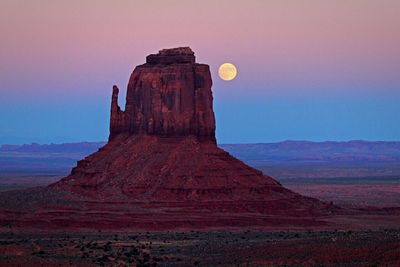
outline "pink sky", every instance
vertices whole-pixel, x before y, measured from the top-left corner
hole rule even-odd
[[[0,5],[1,61],[2,91],[11,84],[21,85],[14,90],[37,90],[45,92],[52,89],[34,85],[39,82],[47,82],[51,85],[78,79],[76,86],[71,85],[71,90],[81,90],[79,82],[86,86],[85,76],[107,76],[123,87],[133,66],[142,63],[145,56],[162,48],[189,44],[195,51],[199,61],[209,63],[215,71],[219,64],[227,61],[234,62],[239,68],[238,84],[246,84],[250,91],[266,90],[267,86],[274,90],[292,90],[295,86],[308,90],[370,90],[380,86],[390,90],[392,83],[399,83],[398,70],[400,66],[400,1],[376,0],[330,1],[308,0],[280,1],[131,1],[33,1],[3,0]],[[99,88],[88,88],[89,92]]]
[[[267,106],[277,99],[284,103],[302,98],[314,102],[339,98],[341,102],[330,104],[334,115],[336,105],[353,98],[362,101],[359,116],[355,120],[361,119],[366,110],[370,110],[371,100],[385,96],[390,102],[400,96],[400,0],[394,0],[277,0],[273,1],[253,0],[240,1],[230,0],[145,0],[141,1],[125,0],[37,0],[33,1],[13,0],[0,0],[0,111],[0,120],[21,121],[21,125],[10,126],[5,130],[0,127],[0,134],[20,132],[28,119],[22,116],[35,109],[39,117],[50,112],[59,112],[64,117],[66,110],[78,110],[85,106],[88,121],[95,114],[100,123],[107,114],[112,85],[117,84],[122,90],[122,97],[130,74],[135,65],[144,63],[146,54],[155,53],[160,49],[181,46],[190,46],[195,52],[199,62],[210,64],[214,83],[213,89],[216,107],[222,110],[218,114],[231,114],[232,101],[250,104],[255,99],[260,102],[260,106]],[[232,62],[238,67],[238,76],[233,82],[223,82],[217,76],[218,65],[225,62]],[[386,102],[378,103],[381,115],[376,115],[376,121],[384,121],[388,114],[394,114]],[[386,139],[400,136],[400,127],[394,132],[387,131]],[[318,113],[320,108],[310,107],[310,114]],[[285,122],[285,118],[276,118],[278,126]],[[19,112],[22,119],[9,117]],[[303,109],[305,121],[310,116]],[[68,118],[73,123],[77,118],[72,116]],[[368,129],[369,118],[364,118]],[[288,117],[286,123],[291,123],[293,119]],[[349,125],[343,127],[344,134]],[[281,138],[278,131],[275,138]],[[361,128],[353,133],[362,132]],[[310,123],[310,129],[316,126]]]

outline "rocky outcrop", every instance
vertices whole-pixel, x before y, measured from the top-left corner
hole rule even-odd
[[[219,227],[282,227],[324,225],[318,218],[328,215],[335,208],[315,199],[304,197],[285,188],[274,179],[249,166],[217,147],[215,137],[215,123],[212,102],[211,77],[208,65],[195,63],[193,52],[188,48],[161,50],[158,54],[149,56],[146,63],[135,68],[130,78],[127,92],[125,112],[118,105],[118,88],[113,86],[109,142],[98,151],[80,161],[68,176],[46,188],[0,196],[0,226],[10,224],[59,227],[77,227],[125,229],[163,229]],[[28,205],[21,205],[21,201]]]
[[[114,85],[113,88],[111,106],[110,127],[110,137],[108,138],[112,139],[115,136],[122,134],[126,131],[125,113],[121,110],[118,104],[118,99],[119,91],[118,87]]]
[[[182,213],[185,209],[199,208],[209,202],[206,209],[224,210],[234,212],[246,212],[251,211],[276,215],[288,213],[295,216],[321,214],[326,206],[318,201],[303,197],[286,189],[274,179],[234,158],[228,153],[217,147],[215,137],[215,121],[213,112],[211,87],[212,83],[208,65],[195,63],[194,54],[190,48],[162,49],[158,54],[148,56],[145,64],[136,67],[130,77],[127,92],[125,112],[118,107],[118,88],[114,85],[111,104],[111,113],[110,136],[108,144],[95,153],[78,162],[71,175],[52,186],[92,199],[98,199],[121,202],[125,200],[147,203],[151,209],[153,203],[162,203],[163,207],[180,205]]]
[[[121,111],[118,105],[118,89],[114,85],[112,99],[109,141],[118,135],[124,134],[128,136],[133,135],[185,136],[193,135],[202,140],[210,140],[215,141],[215,122],[212,104],[213,99],[211,89],[212,84],[210,72],[208,65],[195,63],[195,57],[193,51],[188,47],[185,48],[165,49],[154,55],[149,55],[145,64],[136,67],[130,77],[127,92],[125,111]]]

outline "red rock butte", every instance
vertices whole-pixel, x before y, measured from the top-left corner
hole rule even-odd
[[[301,227],[325,224],[319,219],[335,210],[334,206],[295,193],[283,187],[279,182],[233,157],[216,145],[211,76],[208,65],[196,63],[193,51],[188,47],[161,50],[158,54],[147,56],[146,63],[136,67],[130,76],[124,112],[118,105],[118,87],[113,87],[111,106],[110,133],[108,143],[97,152],[79,161],[69,176],[43,189],[36,189],[17,194],[1,194],[0,201],[3,206],[0,216],[0,224],[29,225],[52,227],[69,227],[98,229],[102,228],[159,229],[234,227]],[[29,203],[29,212],[22,213],[26,207],[20,202]]]
[[[212,95],[211,91],[212,81],[208,65],[195,63],[195,55],[189,47],[178,48],[161,50],[158,54],[148,56],[145,64],[136,67],[130,77],[127,91],[125,112],[118,107],[118,88],[114,85],[111,108],[110,140],[119,135],[123,134],[127,136],[142,134],[164,136],[184,136],[193,135],[201,139],[215,141],[215,122],[212,104]]]

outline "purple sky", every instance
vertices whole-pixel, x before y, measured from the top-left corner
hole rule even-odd
[[[217,121],[217,137],[220,143],[247,142],[268,142],[288,139],[333,140],[365,139],[370,140],[400,140],[400,73],[400,0],[380,0],[326,1],[315,0],[277,1],[173,1],[94,1],[43,1],[1,0],[0,5],[0,143],[95,141],[107,139],[111,88],[116,83],[122,90],[123,99],[128,78],[135,65],[142,64],[147,54],[154,53],[160,49],[178,46],[191,46],[200,62],[210,64],[214,81],[213,88]],[[232,62],[238,67],[238,77],[230,82],[221,81],[217,76],[218,65],[225,62]]]

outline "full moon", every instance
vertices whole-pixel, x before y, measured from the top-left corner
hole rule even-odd
[[[221,79],[227,81],[233,80],[236,76],[237,75],[237,71],[236,66],[230,63],[223,63],[219,68],[218,73]]]

